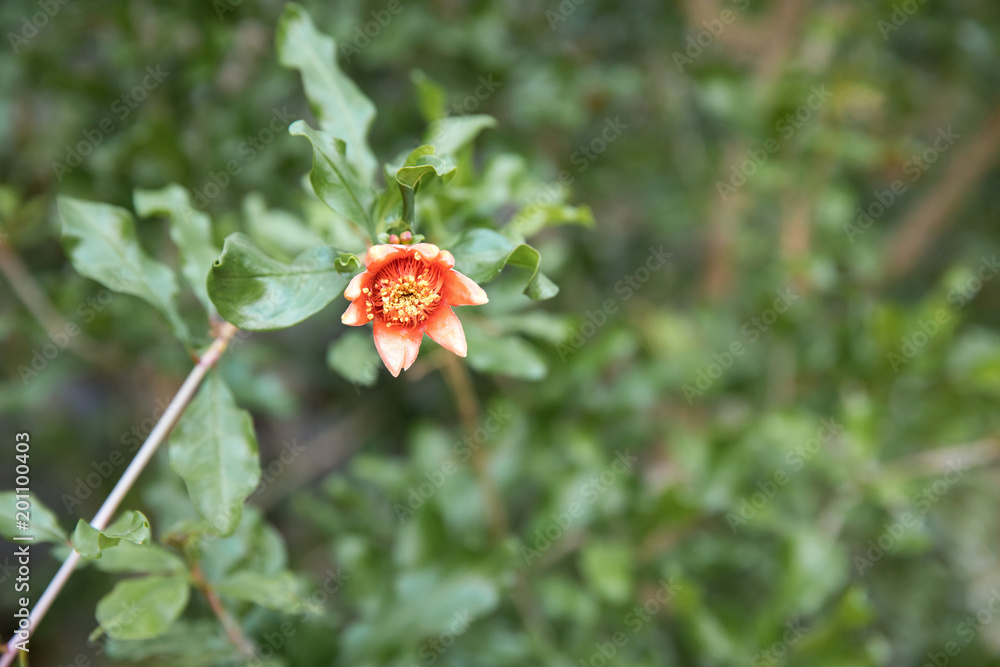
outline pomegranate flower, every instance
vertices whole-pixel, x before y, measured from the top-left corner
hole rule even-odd
[[[412,245],[381,244],[370,247],[365,258],[366,270],[352,279],[344,294],[352,303],[341,317],[344,324],[355,326],[373,322],[375,346],[382,360],[394,377],[410,367],[416,359],[424,332],[443,347],[462,357],[467,355],[467,343],[461,324],[451,306],[480,305],[488,301],[485,291],[471,279],[453,269],[455,260],[451,253],[427,242]]]

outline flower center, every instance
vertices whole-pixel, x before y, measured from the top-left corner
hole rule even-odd
[[[440,305],[442,298],[440,293],[443,283],[443,277],[440,270],[437,266],[427,264],[413,257],[408,257],[395,260],[389,263],[380,270],[373,281],[366,306],[370,320],[377,316],[389,326],[414,327],[427,320],[430,314]]]

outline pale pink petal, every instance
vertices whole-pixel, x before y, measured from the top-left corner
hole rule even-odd
[[[368,287],[373,277],[370,272],[366,271],[354,276],[345,290],[344,295],[346,298],[353,301],[361,296],[363,287]]]
[[[452,270],[445,274],[444,291],[445,302],[453,306],[474,305],[481,305],[488,302],[487,294],[479,285],[463,274]]]
[[[366,324],[369,320],[367,316],[366,303],[365,299],[359,298],[351,303],[347,310],[342,315],[342,323],[352,326],[358,326]]]
[[[444,306],[436,311],[426,323],[425,333],[433,340],[443,347],[462,357],[467,355],[467,344],[463,328],[458,318],[450,307]]]
[[[374,322],[374,339],[376,348],[385,365],[394,377],[398,377],[400,371],[409,368],[417,357],[422,336],[419,330],[406,330],[399,327],[390,327],[377,318]]]
[[[436,245],[428,243],[417,243],[407,247],[412,251],[408,254],[415,257],[419,255],[420,259],[430,262],[434,262],[438,257],[440,250]]]
[[[410,246],[394,244],[378,244],[370,247],[366,253],[365,262],[367,271],[373,275],[390,260],[406,256],[408,253]]]
[[[455,261],[454,257],[448,250],[441,250],[436,259],[435,262],[441,269],[451,269],[454,267]]]

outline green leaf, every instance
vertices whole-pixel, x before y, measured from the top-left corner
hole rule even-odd
[[[227,237],[221,254],[208,278],[208,292],[220,315],[228,321],[243,329],[255,331],[280,329],[291,326],[313,315],[342,294],[351,276],[340,269],[351,269],[353,262],[345,254],[326,246],[317,247],[303,253],[290,264],[282,263],[263,254],[245,234],[235,233]]]
[[[167,631],[186,606],[189,596],[189,588],[186,579],[180,576],[162,576],[152,575],[120,581],[110,593],[99,601],[96,610],[96,618],[107,635],[115,639],[146,639],[155,637]]]
[[[497,123],[496,119],[488,115],[479,114],[473,115],[455,116],[444,118],[433,123],[428,130],[428,143],[436,147],[436,154],[444,156],[453,156],[472,143],[479,134],[485,129],[495,127]]]
[[[354,167],[347,161],[345,153],[345,142],[329,134],[312,128],[302,120],[294,122],[288,130],[293,136],[303,136],[310,140],[314,149],[313,167],[310,173],[310,181],[318,197],[334,211],[348,220],[366,230],[371,240],[376,236],[375,222],[371,213],[376,198],[374,190],[360,177]]]
[[[276,35],[276,48],[279,61],[283,66],[299,70],[310,106],[323,131],[344,141],[347,158],[361,176],[365,183],[371,183],[377,161],[367,142],[367,131],[375,116],[375,106],[360,90],[355,83],[341,72],[336,61],[336,44],[333,39],[317,31],[307,11],[298,4],[288,3],[279,19]]]
[[[297,613],[305,603],[300,580],[292,572],[286,571],[271,574],[242,570],[231,575],[216,584],[215,587],[219,594],[232,599],[247,601],[266,608],[287,613]]]
[[[366,328],[362,330],[351,330],[344,333],[329,346],[327,354],[327,363],[329,367],[354,384],[365,386],[375,385],[382,362],[374,346],[371,332]]]
[[[54,514],[32,494],[27,500],[31,506],[27,509],[29,530],[22,530],[17,527],[17,522],[23,520],[17,508],[18,497],[15,491],[0,492],[0,535],[9,540],[15,537],[34,536],[34,542],[64,543],[67,539],[67,535],[60,526]]]
[[[190,338],[187,327],[178,314],[175,303],[178,288],[175,276],[171,269],[146,255],[137,241],[133,217],[127,210],[105,204],[89,202],[68,197],[58,197],[58,207],[62,225],[63,244],[70,259],[77,271],[112,290],[140,297],[158,309],[167,320],[176,336],[186,344]]]
[[[203,385],[170,435],[170,466],[184,480],[193,504],[201,516],[222,535],[231,534],[238,526],[245,498],[256,488],[260,478],[258,447],[250,415],[236,406],[230,391],[217,371],[213,371],[207,377]]]
[[[430,145],[422,145],[410,153],[403,166],[396,171],[395,176],[402,197],[403,207],[403,219],[408,225],[414,226],[415,204],[415,195],[421,181],[425,176],[436,175],[446,181],[454,175],[457,166],[434,155],[435,148]]]
[[[181,558],[167,550],[155,545],[150,544],[138,545],[128,541],[122,541],[112,549],[105,550],[99,559],[93,561],[94,565],[101,571],[114,573],[125,572],[161,574],[179,574],[186,571],[185,563]]]
[[[143,218],[156,214],[170,215],[170,237],[180,250],[181,272],[207,311],[212,312],[213,308],[207,294],[206,282],[207,276],[219,252],[212,240],[211,223],[208,215],[192,206],[188,191],[180,185],[171,184],[159,190],[135,190],[133,200],[137,214]]]
[[[468,344],[468,352],[467,361],[469,366],[480,372],[503,375],[520,379],[535,381],[546,377],[548,369],[545,360],[533,346],[517,336],[499,336],[485,332],[470,319],[463,324]]]
[[[178,620],[165,632],[152,639],[122,641],[111,639],[106,643],[107,655],[110,659],[131,661],[136,664],[153,664],[162,667],[216,667],[220,665],[240,665],[240,655],[221,629],[218,620],[213,617],[196,621]],[[245,657],[242,664],[246,664]],[[260,663],[259,667],[267,663]]]
[[[117,545],[122,539],[140,546],[150,540],[151,536],[150,524],[144,515],[137,511],[126,511],[114,522],[102,531],[93,527],[83,520],[79,520],[72,539],[73,548],[84,558],[89,560],[102,558],[102,549],[108,549]]]
[[[486,283],[496,278],[507,264],[527,269],[531,274],[523,293],[533,299],[538,300],[551,298],[558,293],[558,287],[539,271],[540,256],[537,250],[531,246],[523,243],[516,243],[500,233],[484,228],[477,228],[467,232],[451,250],[456,259],[456,269],[478,283]]]
[[[446,94],[444,88],[430,78],[421,70],[417,69],[411,72],[410,78],[415,87],[418,109],[425,120],[430,123],[439,120],[445,116]]]

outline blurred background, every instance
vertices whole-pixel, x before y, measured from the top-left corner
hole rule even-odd
[[[540,0],[304,2],[318,28],[338,39],[340,65],[379,109],[370,138],[380,160],[413,146],[425,127],[413,81],[415,68],[443,87],[450,114],[489,113],[500,121],[478,139],[477,163],[502,153],[520,155],[519,179],[570,182],[572,202],[591,207],[596,225],[551,228],[534,240],[560,293],[548,302],[527,302],[507,276],[487,286],[493,302],[513,304],[524,339],[512,350],[469,339],[481,354],[457,366],[430,348],[396,382],[382,369],[373,387],[346,380],[326,367],[327,347],[343,333],[340,301],[298,327],[239,340],[221,363],[240,404],[254,415],[264,469],[255,552],[274,550],[323,594],[321,615],[291,618],[258,609],[244,620],[252,638],[288,665],[1000,665],[998,491],[1000,364],[998,231],[1000,174],[1000,6],[968,0],[694,0],[680,1]],[[191,366],[190,358],[150,309],[77,274],[63,252],[53,202],[60,193],[131,208],[132,190],[177,182],[197,193],[234,159],[242,168],[208,205],[216,237],[265,222],[270,207],[305,214],[309,147],[283,131],[262,134],[274,117],[311,118],[298,74],[276,62],[273,31],[283,3],[266,0],[88,3],[51,1],[0,4],[0,345],[0,438],[31,432],[34,492],[67,527],[93,515],[121,473],[108,458],[145,436]],[[74,576],[32,643],[32,665],[105,665],[129,653],[86,638],[96,626],[93,608],[117,578],[89,567]],[[164,528],[183,487],[160,454],[128,501]],[[138,664],[235,664],[218,657],[184,655],[183,639],[203,630],[192,625],[178,638],[133,659]],[[0,630],[11,635],[14,592],[9,554],[0,572]],[[139,225],[142,242],[156,254],[169,253],[165,227],[154,219]],[[32,578],[41,587],[59,563],[36,555]],[[4,459],[0,488],[13,486],[12,459]],[[280,646],[266,640],[288,621]],[[203,617],[205,604],[193,600],[190,618]],[[57,340],[70,323],[81,333]]]

